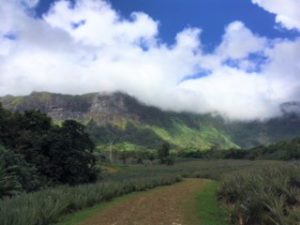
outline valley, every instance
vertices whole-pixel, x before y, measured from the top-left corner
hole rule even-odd
[[[281,225],[292,225],[299,220],[299,177],[300,141],[298,134],[299,115],[285,112],[284,116],[266,121],[229,121],[217,115],[206,115],[165,111],[141,103],[129,96],[121,93],[107,95],[101,94],[92,94],[76,96],[47,93],[43,92],[21,97],[6,96],[0,99],[4,104],[0,108],[0,208],[1,225],[122,225],[152,225],[156,224],[167,225],[219,225],[232,224],[253,225],[258,224],[275,225],[279,221],[284,221]]]
[[[0,0],[0,225],[300,225],[300,0],[229,0],[223,1],[197,0]]]

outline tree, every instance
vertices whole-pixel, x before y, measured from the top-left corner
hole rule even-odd
[[[161,165],[162,164],[172,165],[174,162],[173,158],[170,155],[170,144],[166,142],[164,142],[161,146],[159,150],[158,151],[158,157],[160,161]]]
[[[62,125],[62,127],[56,127],[52,129],[48,137],[47,143],[45,147],[48,158],[49,165],[44,167],[44,173],[56,182],[63,183],[67,183],[73,185],[80,183],[85,183],[95,181],[97,177],[97,172],[95,168],[96,157],[92,154],[95,147],[94,144],[85,131],[84,126],[73,120],[67,120]]]
[[[7,145],[9,145],[12,141],[13,143],[13,137],[12,133],[13,127],[12,113],[2,107],[2,105],[0,102],[0,144]]]
[[[1,162],[0,165],[0,199],[6,196],[12,196],[19,192],[20,188],[20,184],[18,183],[16,178],[13,174],[9,174],[9,172],[8,170],[4,168],[4,167]]]
[[[38,190],[42,185],[41,178],[38,173],[36,168],[32,165],[25,161],[25,160],[23,156],[24,155],[18,154],[10,150],[5,149],[3,146],[0,146],[0,162],[5,170],[8,170],[16,179],[16,180],[20,185],[20,189],[23,191],[29,192]]]
[[[95,146],[93,142],[85,130],[85,126],[73,120],[64,121],[61,127],[53,124],[51,119],[45,114],[35,110],[25,111],[24,113],[16,112],[10,112],[4,109],[0,106],[0,142],[7,150],[1,150],[0,160],[5,170],[8,168],[13,167],[14,176],[25,191],[34,191],[42,185],[38,183],[42,180],[45,185],[66,183],[71,184],[77,184],[95,181],[97,177],[97,172],[95,168],[95,163],[96,159],[93,153]]]
[[[158,151],[158,155],[159,159],[162,159],[169,156],[170,152],[170,144],[166,142],[164,142],[161,146],[159,150]]]

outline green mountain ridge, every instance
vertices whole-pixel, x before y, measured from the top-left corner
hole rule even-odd
[[[271,119],[267,121],[252,121],[248,122],[236,121],[228,121],[219,116],[207,114],[179,113],[168,111],[163,111],[155,107],[145,105],[129,95],[119,92],[111,94],[103,93],[94,93],[82,95],[70,95],[56,94],[44,92],[34,92],[27,96],[9,96],[1,97],[0,100],[5,108],[14,111],[23,111],[33,109],[39,110],[46,113],[57,122],[68,119],[73,119],[87,125],[87,129],[98,145],[109,145],[107,144],[119,145],[126,149],[139,148],[146,148],[150,149],[157,148],[162,142],[167,141],[176,149],[181,151],[185,150],[189,151],[215,149],[244,148],[248,148],[264,144],[269,144],[289,139],[300,136],[300,119],[297,115],[291,114],[287,114],[282,117]]]

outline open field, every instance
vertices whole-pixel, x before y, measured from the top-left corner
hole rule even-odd
[[[121,164],[112,166],[111,168],[118,171],[105,176],[105,179],[110,180],[117,181],[126,178],[126,179],[144,177],[156,175],[179,175],[183,177],[198,178],[207,178],[215,180],[220,180],[224,175],[235,171],[239,171],[250,168],[256,168],[265,166],[269,165],[275,167],[286,164],[286,162],[262,160],[258,161],[242,160],[209,160],[187,159],[179,159],[173,166],[161,165],[125,165]]]
[[[234,225],[236,221],[231,216],[224,211],[218,208],[217,195],[219,188],[219,182],[222,186],[221,191],[227,190],[226,187],[235,186],[230,182],[235,182],[230,176],[236,177],[236,173],[246,174],[250,171],[261,171],[267,168],[288,168],[293,167],[295,171],[299,171],[299,167],[291,165],[287,162],[271,161],[222,160],[179,160],[173,166],[159,165],[105,165],[103,171],[103,180],[97,183],[72,187],[63,186],[45,190],[30,194],[25,194],[9,199],[4,199],[0,201],[0,209],[1,225],[49,225],[55,223],[60,222],[64,225],[74,225],[79,221],[90,221],[102,215],[108,222],[115,209],[117,212],[115,218],[125,218],[127,214],[127,204],[134,202],[132,211],[141,209],[138,205],[142,201],[146,208],[154,207],[153,210],[147,210],[149,215],[162,210],[155,210],[155,204],[161,202],[159,196],[168,196],[169,191],[174,191],[178,194],[171,194],[166,203],[164,208],[170,205],[178,205],[172,202],[172,196],[176,196],[181,199],[174,199],[175,202],[183,202],[189,199],[194,203],[179,204],[180,208],[173,209],[176,211],[181,210],[183,216],[177,219],[184,222],[178,224],[197,224],[192,221],[209,221],[204,225],[225,225],[226,218],[231,220]],[[215,180],[218,182],[208,182],[203,188],[203,180],[189,180],[193,185],[187,185],[191,190],[185,188],[187,181],[171,186],[158,188],[150,191],[147,191],[155,187],[173,184],[186,178],[206,178]],[[191,215],[191,222],[187,223],[183,219],[186,213]],[[244,187],[252,186],[251,179],[247,182]],[[141,214],[140,218],[145,218],[142,212],[136,212],[137,215]],[[298,176],[293,176],[295,182],[299,182]],[[299,191],[299,187],[297,183],[294,189]],[[252,225],[252,223],[245,223],[242,225]],[[172,215],[172,210],[166,214]],[[152,223],[145,221],[147,225]],[[296,202],[299,197],[295,196]],[[245,181],[241,177],[240,181]],[[188,190],[186,194],[183,190]],[[128,219],[128,224],[132,221]],[[125,197],[118,198],[120,195]],[[221,194],[221,198],[225,196]],[[93,224],[87,222],[88,225]],[[272,225],[277,223],[269,223]],[[225,203],[229,201],[222,201]]]

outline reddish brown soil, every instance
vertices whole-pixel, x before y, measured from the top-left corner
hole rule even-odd
[[[196,197],[206,182],[206,180],[196,179],[187,179],[184,181],[174,185],[157,188],[134,196],[110,208],[108,208],[90,218],[81,225],[199,225],[199,218],[197,217],[196,206]]]

